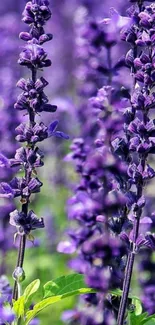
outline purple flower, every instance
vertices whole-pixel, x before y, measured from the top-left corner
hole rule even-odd
[[[60,131],[56,131],[58,123],[58,121],[55,121],[51,123],[48,128],[48,135],[49,137],[53,136],[57,136],[55,137],[66,139],[66,140],[69,139],[69,136],[64,133],[65,132]]]
[[[51,12],[48,6],[49,6],[49,1],[45,0],[34,0],[31,2],[29,1],[26,5],[23,14],[23,21],[29,25],[33,24],[32,25],[32,31],[29,33],[33,35],[33,37],[38,37],[37,28],[34,27],[40,27],[40,28],[45,24],[47,20],[49,20],[51,16]]]
[[[27,215],[22,212],[18,212],[18,210],[16,210],[10,213],[10,223],[11,225],[16,227],[19,235],[27,234],[26,235],[28,234],[33,230],[37,229],[44,228],[44,223],[43,218],[38,219],[37,217],[32,210],[30,211],[29,212]]]
[[[15,315],[10,305],[11,302],[12,290],[8,281],[6,277],[5,276],[1,276],[0,279],[0,323],[3,324],[5,323],[12,324],[12,323],[15,319]]]
[[[0,197],[3,198],[13,198],[15,193],[14,194],[14,190],[10,187],[10,185],[6,183],[0,183]]]
[[[76,248],[73,242],[66,241],[63,241],[59,242],[59,243],[57,247],[57,250],[59,253],[72,254],[76,251]]]
[[[31,69],[33,66],[37,69],[40,68],[48,67],[51,65],[51,61],[48,59],[47,58],[47,54],[44,50],[38,43],[38,41],[34,38],[30,41],[28,41],[28,43],[25,48],[21,53],[19,57],[18,63],[21,65],[24,65]]]
[[[0,167],[9,167],[9,161],[4,155],[0,154]]]

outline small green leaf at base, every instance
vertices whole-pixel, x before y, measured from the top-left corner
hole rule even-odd
[[[13,302],[13,310],[17,316],[19,318],[24,316],[24,306],[25,300],[24,296],[21,296],[18,300]]]
[[[31,305],[32,301],[34,298],[34,297],[39,289],[40,285],[40,281],[41,280],[37,279],[35,280],[27,286],[25,290],[23,295],[25,300],[25,307],[26,309]]]

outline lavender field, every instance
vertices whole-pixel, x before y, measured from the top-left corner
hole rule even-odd
[[[0,325],[155,325],[155,145],[155,1],[132,0],[6,0],[0,2],[0,204]]]

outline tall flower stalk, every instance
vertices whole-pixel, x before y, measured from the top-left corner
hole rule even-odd
[[[23,169],[24,173],[24,177],[15,177],[9,184],[5,183],[1,183],[1,196],[7,198],[20,197],[21,207],[21,211],[15,210],[10,213],[10,224],[16,227],[17,231],[16,235],[19,235],[20,239],[17,262],[13,275],[15,282],[13,293],[13,299],[17,300],[20,294],[19,289],[19,283],[24,280],[24,274],[23,267],[26,243],[27,238],[33,241],[33,236],[30,234],[32,230],[44,227],[44,223],[43,218],[38,219],[34,212],[29,208],[32,193],[38,193],[43,184],[37,176],[37,168],[43,166],[43,154],[36,144],[51,136],[56,136],[62,138],[69,138],[64,133],[56,130],[59,121],[54,121],[47,128],[43,122],[37,123],[36,116],[42,112],[55,112],[57,107],[48,103],[48,100],[44,92],[44,88],[49,84],[43,77],[38,78],[38,72],[51,65],[51,60],[47,58],[47,54],[42,46],[46,42],[52,40],[52,34],[45,34],[44,27],[46,21],[50,19],[51,13],[48,0],[33,0],[27,2],[23,15],[23,21],[30,26],[29,32],[24,32],[20,33],[20,39],[26,41],[26,45],[20,54],[18,62],[20,65],[25,66],[30,70],[31,76],[26,80],[23,78],[18,81],[17,86],[22,89],[22,93],[18,97],[14,108],[20,111],[26,111],[28,118],[28,123],[21,123],[16,129],[16,140],[21,143],[26,143],[26,145],[16,150],[15,158],[8,160],[1,154],[1,164],[5,164],[7,161],[10,167],[19,167]]]
[[[70,230],[69,234],[71,238],[71,246],[66,241],[63,248],[63,242],[58,247],[59,251],[73,252],[73,247],[77,247],[78,257],[70,262],[70,266],[77,271],[85,274],[87,284],[100,291],[100,294],[85,297],[85,301],[90,303],[90,308],[80,312],[78,318],[81,324],[113,324],[115,320],[113,309],[110,299],[107,299],[107,293],[109,289],[120,287],[122,283],[125,257],[127,253],[125,247],[118,237],[121,231],[129,227],[125,219],[121,220],[120,214],[126,202],[126,200],[120,189],[119,180],[121,184],[126,174],[126,167],[112,150],[111,143],[115,138],[122,128],[123,123],[122,108],[122,104],[119,97],[120,89],[120,83],[117,81],[113,82],[113,77],[124,64],[123,59],[115,64],[112,59],[112,54],[115,48],[117,42],[116,35],[116,29],[119,30],[119,24],[117,25],[116,20],[122,19],[115,10],[113,18],[108,20],[87,22],[83,25],[81,36],[83,41],[78,43],[82,45],[78,50],[79,56],[83,61],[83,71],[86,71],[85,78],[85,84],[80,87],[82,95],[90,99],[84,102],[83,106],[83,116],[86,112],[86,119],[83,117],[83,125],[82,134],[84,138],[75,139],[71,147],[72,151],[72,155],[70,156],[76,165],[76,170],[80,176],[80,182],[75,191],[75,195],[70,199],[68,213],[69,219],[77,221],[78,227]],[[97,92],[97,87],[99,84],[108,85],[103,87]],[[108,57],[108,64],[104,63],[104,57],[103,53],[106,54],[106,63]],[[92,117],[88,122],[88,115]],[[113,250],[117,246],[117,253]],[[111,308],[106,308],[108,303]],[[115,84],[115,89],[111,86]],[[96,97],[91,97],[93,93]]]
[[[111,302],[116,318],[118,313],[118,325],[124,325],[126,307],[130,300],[128,299],[135,256],[144,245],[153,248],[153,235],[143,234],[139,231],[145,205],[144,188],[146,182],[155,176],[155,172],[148,163],[148,154],[154,153],[154,121],[148,113],[150,109],[154,107],[154,70],[154,5],[144,7],[143,3],[139,2],[128,10],[128,17],[120,17],[116,11],[112,9],[112,18],[105,20],[108,28],[107,38],[114,46],[116,38],[112,41],[111,37],[115,34],[116,26],[121,27],[124,21],[129,26],[122,30],[122,39],[131,44],[131,48],[126,55],[125,63],[131,70],[133,81],[131,95],[128,89],[119,87],[115,94],[107,88],[100,89],[96,97],[91,100],[95,107],[103,112],[99,115],[100,127],[99,138],[94,142],[98,148],[96,151],[94,147],[89,148],[82,139],[75,140],[72,147],[73,151],[72,159],[77,162],[77,170],[81,177],[80,183],[76,189],[75,195],[70,201],[69,218],[78,220],[79,230],[69,231],[74,247],[78,247],[78,258],[70,263],[73,268],[85,274],[87,283],[105,294],[108,286],[108,279],[104,273],[107,266],[104,251],[104,244],[98,237],[100,232],[112,240],[106,245],[110,251],[113,236],[122,239],[127,246],[127,252],[112,260],[118,263],[117,267],[121,272],[115,272],[116,266],[108,265],[113,276],[110,280],[110,285],[118,286],[123,292],[119,308],[119,301]],[[99,34],[98,43],[94,37],[97,30],[96,25],[92,25],[94,29],[86,30],[88,36],[93,35],[97,44],[102,40],[106,48],[107,44],[109,67],[95,65],[99,71],[104,73],[109,78],[103,78],[103,82],[112,83],[112,79],[118,69],[124,64],[120,62],[113,67],[110,57],[111,47],[109,49],[104,36],[105,29]],[[124,162],[124,166],[128,167],[124,173],[117,170],[117,162]],[[118,125],[121,129],[117,129],[117,121],[112,123],[118,109],[120,119]],[[124,128],[121,120],[121,107],[124,112]],[[124,284],[120,273],[125,270]],[[86,314],[84,318],[80,318],[84,324],[88,318]],[[107,165],[110,160],[116,166]],[[100,193],[102,197],[102,204],[100,207]],[[93,54],[93,41],[90,48]],[[86,89],[90,83],[86,82]],[[109,252],[109,264],[111,257]],[[90,81],[92,77],[88,74]],[[88,73],[93,70],[88,69]],[[106,165],[104,170],[104,160]],[[95,79],[92,84],[95,85]],[[72,244],[70,252],[72,252]]]
[[[151,117],[150,111],[154,106],[154,94],[153,90],[154,84],[154,40],[155,32],[154,19],[155,5],[153,4],[145,7],[142,1],[137,1],[137,5],[129,9],[129,15],[133,21],[133,24],[131,28],[121,33],[124,40],[130,43],[131,47],[126,56],[126,64],[130,67],[133,79],[133,88],[130,99],[130,119],[128,113],[128,120],[125,125],[124,129],[126,136],[126,143],[129,149],[128,154],[129,167],[128,171],[131,193],[135,195],[135,202],[132,208],[133,220],[133,231],[130,252],[128,256],[123,287],[123,292],[120,304],[118,316],[118,325],[123,325],[131,281],[135,256],[137,252],[137,243],[139,236],[139,232],[140,222],[144,206],[145,206],[144,189],[146,181],[154,177],[155,175],[154,171],[147,162],[149,153],[154,153],[154,121]],[[132,186],[136,186],[136,192],[134,192]]]

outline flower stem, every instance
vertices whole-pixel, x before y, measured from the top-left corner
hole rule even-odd
[[[132,250],[129,254],[128,256],[127,263],[125,271],[125,275],[123,285],[123,291],[120,303],[117,321],[117,325],[123,325],[124,323],[125,314],[126,310],[127,302],[131,281],[133,268],[135,257],[135,253],[136,241],[138,237],[139,231],[140,219],[142,211],[141,209],[136,212],[133,228],[133,237]],[[138,186],[137,184],[137,200],[142,196],[143,188],[143,184],[139,184]],[[145,157],[144,156],[141,162],[143,163],[143,169],[145,169]]]
[[[22,235],[20,239],[20,243],[18,253],[17,265],[15,266],[20,267],[22,268],[23,266],[25,252],[26,240],[26,235]],[[13,299],[16,300],[18,299],[18,285],[16,280],[15,282],[13,292]]]
[[[132,274],[133,267],[135,255],[133,252],[130,252],[129,256],[128,257],[126,268],[124,281],[123,286],[123,293],[121,299],[120,305],[117,322],[117,325],[123,325],[124,321],[125,314],[127,302],[130,286]]]
[[[19,248],[18,252],[18,256],[17,263],[16,267],[23,267],[25,251],[26,243],[26,235],[24,234],[25,235],[21,235]],[[32,127],[35,123],[35,115],[32,109],[30,109],[29,114],[29,122]],[[18,284],[16,280],[14,284],[13,295],[13,299],[16,300],[18,299]],[[26,165],[25,168],[25,177],[27,184],[29,183],[31,176],[31,170],[29,171]],[[28,207],[29,201],[26,202],[26,203],[22,205],[22,211],[26,216],[28,212]],[[36,78],[36,70],[34,67],[32,70],[32,79],[35,84]]]

